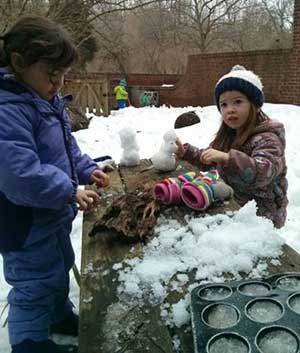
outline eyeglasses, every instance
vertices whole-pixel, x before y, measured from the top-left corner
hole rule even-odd
[[[67,72],[67,70],[54,70],[52,71],[48,71],[48,74],[50,82],[54,85],[58,83],[64,82],[63,83],[64,85],[65,81],[65,76]]]

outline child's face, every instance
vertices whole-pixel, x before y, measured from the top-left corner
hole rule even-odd
[[[237,130],[241,128],[245,123],[248,119],[251,107],[251,104],[248,98],[243,94],[238,91],[226,91],[220,95],[219,101],[220,109],[221,114],[224,122],[227,125],[231,128]]]
[[[65,75],[69,72],[70,68],[58,70],[51,71],[49,67],[46,63],[42,62],[36,62],[30,66],[23,69],[20,75],[23,82],[29,86],[38,93],[40,97],[48,101],[52,99],[60,90],[63,87]]]

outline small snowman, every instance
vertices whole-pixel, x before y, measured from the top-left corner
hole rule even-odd
[[[168,130],[163,136],[164,141],[161,146],[159,151],[152,156],[151,160],[155,169],[166,172],[175,170],[176,166],[176,161],[175,154],[177,150],[177,143],[176,145],[177,136],[174,130]]]
[[[138,143],[137,142],[136,133],[133,129],[129,127],[126,127],[119,131],[119,134],[121,142],[121,146],[123,150],[123,152],[120,160],[120,164],[124,166],[131,167],[138,165],[140,163],[140,159]]]

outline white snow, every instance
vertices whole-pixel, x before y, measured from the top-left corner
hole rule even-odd
[[[159,171],[171,171],[175,170],[176,166],[176,162],[175,153],[177,150],[177,143],[176,145],[177,136],[175,130],[171,129],[166,132],[165,132],[163,136],[163,140],[164,140],[161,146],[159,151],[154,154],[151,158],[151,162],[153,163],[154,168],[158,170]]]
[[[128,297],[138,299],[145,296],[151,301],[161,305],[161,317],[171,325],[181,326],[189,320],[189,298],[188,291],[198,284],[213,281],[221,283],[224,279],[222,272],[229,272],[233,278],[239,278],[238,271],[251,272],[250,277],[258,277],[266,272],[266,264],[261,259],[267,256],[273,257],[275,263],[280,251],[281,245],[286,242],[298,251],[300,247],[300,181],[299,151],[300,147],[300,107],[291,105],[265,104],[264,111],[272,118],[283,122],[286,128],[286,138],[287,142],[286,157],[288,166],[289,196],[288,217],[285,227],[280,230],[275,230],[270,221],[255,216],[255,202],[250,202],[238,212],[233,214],[188,218],[185,227],[174,220],[161,219],[155,230],[157,236],[147,244],[141,257],[132,259],[114,266],[114,270],[118,272],[119,284],[118,289],[124,299]],[[190,110],[195,110],[201,119],[201,123],[196,125],[177,130],[176,133],[183,142],[189,142],[200,147],[206,147],[219,127],[220,117],[217,109],[213,106],[193,108],[189,107],[184,108],[150,107],[136,109],[132,107],[112,112],[109,118],[93,117],[89,129],[79,131],[74,134],[83,152],[87,153],[94,158],[103,155],[111,155],[115,161],[119,163],[122,153],[119,134],[120,129],[130,126],[135,130],[141,158],[150,158],[159,148],[165,132],[173,128],[176,117]],[[81,250],[82,213],[81,212],[73,224],[72,240],[76,255],[76,264],[80,268]],[[0,321],[0,353],[10,353],[6,327],[2,327],[8,312],[4,312]],[[0,275],[0,314],[4,307],[9,289],[1,270]],[[171,305],[166,302],[166,296],[170,290],[184,293],[184,298],[177,303]],[[72,274],[71,289],[71,297],[78,309],[79,291]],[[193,269],[194,283],[188,282],[188,273],[190,277]],[[174,338],[174,346],[179,344],[178,339]],[[251,271],[255,263],[259,263],[255,270]],[[91,271],[92,264],[83,271]],[[2,257],[0,257],[0,266],[2,266]]]
[[[131,127],[127,127],[119,131],[120,140],[123,151],[122,156],[120,160],[120,164],[125,166],[130,167],[138,165],[140,161],[139,148],[137,143],[136,134],[135,130]]]

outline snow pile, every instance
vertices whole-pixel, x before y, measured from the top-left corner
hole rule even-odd
[[[121,145],[123,149],[122,158],[121,156],[120,164],[129,167],[135,166],[139,164],[140,160],[139,149],[136,136],[136,133],[134,129],[130,127],[125,127],[119,131],[120,141],[121,139]]]
[[[160,219],[160,223],[156,228],[157,237],[153,238],[145,248],[141,257],[128,260],[121,264],[116,264],[114,269],[118,271],[120,284],[118,290],[120,295],[126,300],[146,299],[155,304],[164,302],[170,291],[184,292],[188,278],[187,274],[194,271],[194,283],[189,289],[204,282],[220,282],[225,280],[223,273],[231,274],[232,278],[239,279],[239,272],[251,273],[253,266],[261,259],[269,257],[279,257],[284,240],[278,236],[278,231],[274,229],[270,220],[256,217],[256,207],[255,202],[250,202],[238,212],[231,214],[190,218],[185,226],[181,225],[175,220]],[[178,303],[171,308],[174,316],[170,324],[181,322],[185,323],[188,317],[185,309],[188,305],[188,295],[185,300]],[[262,276],[267,265],[263,261],[255,272],[255,276]],[[162,317],[167,316],[162,310]],[[163,304],[162,309],[167,309]]]
[[[176,161],[175,154],[178,148],[176,143],[177,137],[175,130],[168,130],[163,136],[163,142],[160,148],[160,150],[151,157],[151,161],[152,161],[154,168],[155,168],[160,171],[171,171],[175,169],[176,167]]]

